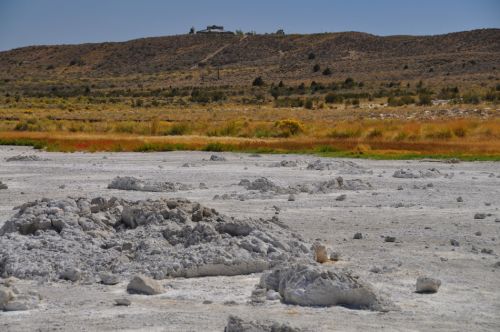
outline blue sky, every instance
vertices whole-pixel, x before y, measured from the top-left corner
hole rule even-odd
[[[303,33],[349,31],[361,31],[380,35],[403,34],[421,35],[426,34],[437,34],[481,28],[500,28],[500,0],[412,0],[346,0],[342,1],[326,0],[281,0],[207,0],[203,1],[193,0],[171,1],[147,0],[0,0],[0,51],[28,45],[51,44],[61,44],[108,41],[122,41],[136,38],[186,33],[192,25],[199,29],[209,24],[220,24],[231,30],[240,29],[244,31],[273,32],[282,27],[287,33]]]

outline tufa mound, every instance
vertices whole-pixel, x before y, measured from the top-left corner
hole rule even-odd
[[[158,279],[169,277],[187,277],[248,274],[263,271],[283,262],[293,261],[298,258],[311,260],[309,246],[300,237],[280,224],[276,217],[270,220],[238,219],[222,215],[214,210],[184,199],[127,201],[122,199],[97,197],[91,200],[84,198],[71,198],[60,200],[44,199],[30,202],[18,207],[19,211],[0,228],[0,277],[37,278],[55,280],[70,270],[80,271],[78,280],[100,280],[100,274],[107,273],[130,276],[140,273]]]

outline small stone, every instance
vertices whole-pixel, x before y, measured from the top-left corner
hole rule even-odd
[[[382,272],[382,269],[379,267],[372,267],[370,270],[370,272],[375,273],[377,274]]]
[[[127,286],[127,291],[132,294],[138,294],[153,295],[160,294],[164,292],[162,285],[157,281],[148,277],[141,275],[136,275],[129,283]]]
[[[210,160],[211,161],[226,161],[226,160],[223,156],[215,155],[211,155]]]
[[[9,289],[5,287],[0,286],[0,310],[3,310],[7,303],[14,298],[14,296],[13,292]]]
[[[115,285],[119,283],[119,277],[116,275],[109,273],[102,273],[100,274],[101,282],[102,284],[107,285]]]
[[[399,185],[397,189],[398,190],[403,190],[403,186]]]
[[[330,260],[335,261],[339,261],[341,256],[342,255],[338,252],[331,252],[330,255]]]
[[[363,237],[362,233],[358,232],[354,234],[353,239],[362,239]]]
[[[125,298],[117,298],[119,299],[115,299],[115,305],[118,306],[129,306],[131,305],[131,301],[129,299]]]
[[[500,223],[500,218],[496,218],[495,221],[496,223]]]
[[[295,196],[292,194],[291,193],[288,197],[288,201],[295,201]]]
[[[81,276],[81,272],[79,269],[75,268],[68,268],[61,273],[59,277],[61,279],[68,280],[74,282],[80,280]]]
[[[455,247],[459,247],[460,245],[458,241],[454,239],[451,239],[450,242],[451,245]]]
[[[474,215],[474,219],[484,219],[486,218],[486,214],[484,213],[477,213]]]
[[[9,302],[4,306],[4,310],[7,311],[25,311],[30,309],[27,303],[22,301],[16,300],[14,300]]]
[[[488,254],[493,254],[493,250],[491,249],[483,248],[482,250],[481,248],[481,253]]]
[[[214,302],[209,300],[205,300],[201,303],[204,304],[206,305],[207,304],[211,304]]]
[[[441,285],[441,281],[438,279],[433,278],[429,277],[424,277],[420,276],[422,277],[418,277],[416,284],[416,292],[419,293],[436,293]]]
[[[279,292],[272,290],[268,290],[266,294],[266,299],[272,301],[279,300],[283,299],[282,298]]]
[[[475,233],[476,236],[481,236],[482,234],[482,232],[478,231],[476,232]]]
[[[392,236],[386,236],[384,239],[385,242],[395,242],[396,240],[396,238]]]
[[[322,244],[317,243],[313,245],[314,254],[314,258],[316,262],[320,263],[324,263],[328,261],[328,254],[326,246],[322,245]]]
[[[346,199],[346,195],[344,194],[342,194],[335,198],[336,201],[344,201]]]
[[[460,196],[458,197],[457,197],[456,201],[459,202],[463,202],[463,198]]]

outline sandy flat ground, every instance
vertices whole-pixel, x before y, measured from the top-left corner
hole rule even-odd
[[[0,331],[69,330],[223,331],[228,315],[232,313],[251,320],[276,320],[310,331],[391,330],[500,331],[500,267],[494,267],[500,260],[500,222],[494,222],[500,215],[500,162],[463,162],[456,164],[438,162],[351,160],[359,166],[321,171],[306,169],[307,163],[319,158],[303,155],[264,155],[256,157],[247,154],[217,153],[227,158],[225,162],[209,161],[211,153],[195,152],[135,153],[51,153],[35,151],[28,148],[0,146],[0,181],[8,185],[8,189],[0,191],[0,225],[15,213],[14,207],[25,202],[45,197],[62,198],[69,196],[114,196],[131,199],[182,197],[199,202],[226,214],[236,216],[271,217],[279,207],[279,219],[311,242],[319,238],[342,256],[337,266],[351,270],[393,301],[398,309],[385,313],[346,309],[342,307],[310,308],[271,302],[256,306],[248,303],[250,295],[260,275],[162,280],[167,292],[156,296],[127,295],[125,291],[126,281],[114,286],[74,284],[69,282],[39,283],[32,281],[19,281],[18,288],[39,290],[45,296],[39,309],[25,312],[0,313]],[[288,201],[286,194],[264,199],[234,200],[213,200],[213,196],[231,192],[248,193],[245,189],[237,184],[242,178],[253,179],[263,176],[283,185],[318,182],[341,176],[345,179],[361,179],[370,183],[374,189],[355,191],[340,190],[327,194],[298,194],[295,201]],[[111,190],[106,185],[117,175],[185,183],[197,188],[202,181],[209,188],[169,193],[153,193]],[[420,170],[436,167],[443,175],[436,178],[410,179],[393,178],[393,172],[401,168]],[[438,293],[421,295],[414,292],[416,277],[426,275],[441,279],[442,285]],[[6,162],[6,158],[21,154],[35,154],[48,160]],[[113,306],[113,299],[126,296],[133,302],[130,307]],[[298,161],[298,167],[269,167],[273,163],[284,160]],[[474,219],[474,213],[492,214],[484,219]],[[395,243],[383,242],[387,235],[396,237]],[[354,241],[353,236],[357,232],[363,233],[363,239]],[[450,239],[456,239],[461,246],[451,246]],[[334,200],[341,194],[347,195],[344,201]],[[481,249],[492,249],[493,254],[481,253]],[[193,167],[181,167],[188,162]],[[456,202],[459,195],[464,202]]]

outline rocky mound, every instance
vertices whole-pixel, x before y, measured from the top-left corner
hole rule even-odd
[[[320,193],[324,193],[324,194],[333,192],[337,190],[365,190],[372,189],[372,185],[359,179],[351,179],[345,180],[340,176],[336,178],[326,181],[311,184],[309,191],[307,192],[314,194]]]
[[[242,179],[239,184],[241,186],[248,190],[258,191],[262,193],[272,192],[277,195],[282,194],[295,194],[303,192],[303,193],[316,194],[324,194],[333,192],[339,190],[363,190],[372,189],[372,185],[359,179],[354,179],[344,180],[341,176],[330,180],[308,184],[299,184],[291,186],[281,186],[264,177],[258,178],[252,181],[246,179]]]
[[[228,322],[223,332],[299,332],[303,330],[291,327],[287,324],[282,324],[275,322],[268,322],[270,321],[263,322],[245,321],[238,317],[232,315],[228,317]]]
[[[7,277],[54,279],[62,278],[74,281],[81,279],[96,281],[103,272],[128,276],[140,273],[159,279],[167,277],[185,277],[244,274],[264,271],[280,263],[293,261],[297,258],[311,260],[310,248],[300,237],[280,224],[276,217],[270,220],[236,219],[219,214],[214,210],[184,199],[131,201],[115,198],[107,199],[100,197],[91,200],[84,198],[70,198],[62,200],[43,199],[27,203],[19,207],[17,213],[0,228],[0,276]]]
[[[20,161],[44,161],[48,159],[44,159],[36,155],[15,155],[17,156],[13,156],[6,159],[7,162]]]
[[[108,185],[108,189],[129,190],[134,191],[157,192],[173,192],[192,189],[189,186],[179,183],[168,182],[146,181],[132,177],[122,177],[118,176],[112,180],[112,182]]]
[[[247,179],[242,179],[238,184],[248,190],[252,190],[262,192],[262,193],[267,192],[273,192],[276,194],[288,194],[292,192],[295,192],[293,188],[281,186],[268,179],[269,178],[261,177],[251,181]]]
[[[287,160],[283,160],[280,162],[278,162],[270,164],[270,167],[297,167],[298,165],[299,164],[295,161]]]
[[[431,169],[422,170],[400,169],[395,171],[395,172],[392,177],[399,178],[434,178],[438,177],[442,175],[440,171],[435,168],[429,168]]]
[[[340,305],[355,309],[388,310],[390,304],[378,296],[370,285],[362,282],[347,272],[335,271],[325,269],[318,265],[306,264],[298,263],[274,268],[272,271],[267,271],[262,275],[259,287],[268,291],[271,290],[279,293],[284,303],[305,306],[331,306]]]
[[[226,161],[226,158],[222,156],[218,155],[211,155],[210,157],[210,161]]]
[[[352,168],[361,169],[363,168],[359,165],[351,161],[339,160],[333,160],[326,162],[319,159],[317,160],[309,163],[307,167],[308,170],[318,170],[322,171],[327,170],[332,170],[347,169]]]
[[[0,190],[4,189],[8,189],[8,186],[1,181],[0,182]]]

